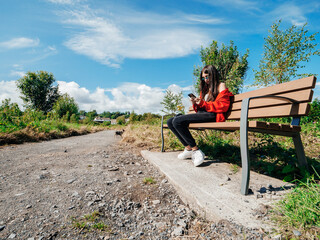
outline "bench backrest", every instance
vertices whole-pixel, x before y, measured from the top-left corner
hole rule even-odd
[[[260,118],[283,117],[291,117],[304,116],[308,114],[310,109],[309,103],[312,101],[313,91],[312,89],[315,87],[316,82],[316,78],[313,76],[304,78],[268,87],[259,89],[252,91],[240,94],[234,96],[233,102],[227,115],[227,120],[236,120],[240,119],[241,112],[241,108],[242,100],[251,97],[270,95],[274,95],[279,96],[290,98],[298,102],[297,104],[293,104],[289,102],[281,100],[282,99],[265,98],[252,99],[250,102],[249,109],[248,118]]]

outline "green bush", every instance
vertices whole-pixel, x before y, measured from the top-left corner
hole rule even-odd
[[[307,123],[320,122],[320,100],[317,98],[315,98],[313,102],[310,105],[310,111],[308,115],[309,116],[302,117],[302,123]]]
[[[67,94],[63,94],[65,95],[60,96],[58,100],[56,102],[53,107],[53,112],[57,113],[60,118],[66,116],[65,119],[68,121],[70,120],[70,116],[74,114],[78,114],[79,110],[79,108],[77,104],[74,99]],[[65,115],[69,115],[67,116]]]
[[[116,122],[117,120],[117,124],[121,125],[125,125],[126,121],[125,123],[125,115],[124,115],[117,117]]]
[[[13,102],[12,104],[10,99],[7,99],[3,100],[1,105],[0,106],[0,120],[10,122],[14,122],[14,120],[22,115],[22,111],[19,109],[18,104],[14,103]]]
[[[110,126],[111,125],[111,121],[107,121],[103,122],[102,126]]]
[[[43,111],[35,110],[27,108],[22,117],[22,120],[26,123],[28,123],[44,120],[46,119],[46,116]]]
[[[70,122],[74,123],[78,123],[79,121],[79,115],[77,114],[72,114],[70,118]]]

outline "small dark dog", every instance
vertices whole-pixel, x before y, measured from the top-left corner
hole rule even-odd
[[[120,130],[122,131],[117,131],[115,132],[115,136],[121,136],[122,138],[122,134],[123,134],[125,130]]]

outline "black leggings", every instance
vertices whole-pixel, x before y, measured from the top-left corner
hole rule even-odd
[[[168,119],[167,124],[168,126],[171,130],[178,138],[184,146],[186,146],[195,147],[196,145],[195,141],[190,132],[188,128],[189,124],[192,123],[214,122],[216,121],[216,114],[211,112],[198,112],[194,114],[180,115],[178,115],[172,118]]]

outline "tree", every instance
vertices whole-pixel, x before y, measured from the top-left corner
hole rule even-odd
[[[23,112],[19,109],[19,107],[17,103],[11,103],[11,99],[4,99],[0,105],[0,124],[3,123],[14,123],[16,119],[17,119],[22,116]]]
[[[70,117],[71,115],[75,114],[77,115],[79,111],[79,108],[74,98],[70,97],[67,93],[59,97],[57,101],[55,103],[53,107],[53,111],[56,112],[59,116],[61,118],[67,114],[69,112]]]
[[[300,63],[310,61],[310,56],[315,55],[320,55],[320,51],[315,49],[317,45],[315,36],[319,33],[316,33],[309,35],[306,29],[307,23],[300,27],[293,25],[288,29],[284,30],[280,30],[281,19],[271,26],[271,30],[269,30],[269,36],[265,38],[264,53],[259,65],[259,71],[254,70],[255,74],[255,80],[254,85],[259,86],[267,86],[273,84],[278,84],[289,81],[297,77],[304,77],[312,75],[307,73],[303,74],[297,73],[297,70],[306,67]]]
[[[218,71],[220,75],[220,81],[225,82],[230,91],[236,94],[242,89],[244,80],[245,74],[248,68],[248,63],[247,59],[249,55],[249,50],[247,49],[245,54],[241,56],[236,47],[233,41],[231,41],[229,46],[222,44],[221,48],[219,49],[217,41],[213,41],[209,47],[205,48],[201,47],[200,54],[201,59],[203,66],[195,67],[193,73],[196,80],[195,83],[195,88],[199,95],[199,87],[200,81],[199,76],[202,68],[206,65],[214,65]]]
[[[60,96],[58,92],[58,86],[51,85],[55,82],[54,74],[43,71],[39,71],[37,72],[27,72],[25,76],[17,80],[17,86],[20,90],[23,96],[21,96],[26,106],[27,107],[36,110],[44,111],[45,113],[49,112],[52,108],[54,104]]]
[[[125,125],[126,121],[125,120],[125,115],[122,115],[116,118],[116,120],[117,124],[121,125]]]
[[[180,113],[184,114],[184,106],[182,102],[183,95],[181,91],[179,94],[175,94],[171,91],[168,89],[167,88],[163,101],[160,103],[164,106],[164,110],[160,110],[166,114],[173,114]]]
[[[132,112],[129,116],[129,122],[132,123],[136,122],[137,120],[137,115],[133,110]]]

